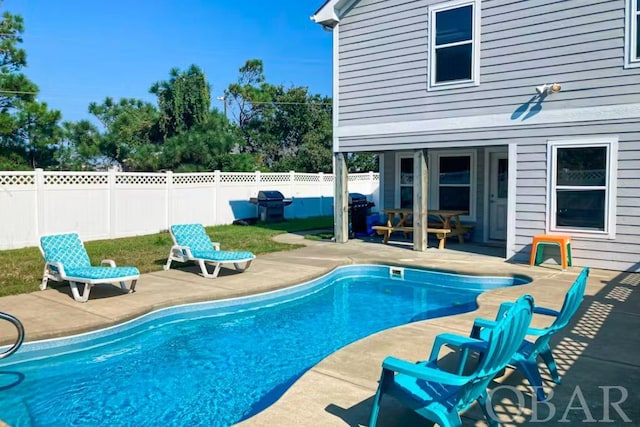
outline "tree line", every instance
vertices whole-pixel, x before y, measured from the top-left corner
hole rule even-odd
[[[54,170],[98,170],[116,166],[127,171],[152,171],[171,170],[179,172],[212,171],[271,171],[332,172],[332,101],[330,97],[309,93],[308,87],[275,85],[266,81],[263,63],[260,59],[249,59],[239,70],[238,80],[230,84],[224,92],[224,113],[212,107],[210,86],[203,71],[194,64],[183,70],[176,68],[169,71],[168,79],[151,84],[149,92],[156,97],[156,104],[137,99],[109,97],[89,105],[87,110],[96,120],[63,121],[61,112],[50,108],[45,102],[38,101],[38,86],[27,78],[23,71],[27,65],[26,51],[21,47],[24,24],[21,16],[4,11],[0,23],[0,170],[29,170],[35,168]],[[349,155],[350,171],[377,171],[377,157],[371,154]]]

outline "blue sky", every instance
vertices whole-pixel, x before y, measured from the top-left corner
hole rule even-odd
[[[323,0],[245,1],[211,0],[114,0],[105,1],[81,0],[3,0],[0,10],[22,15],[25,21],[24,47],[27,51],[28,66],[25,72],[40,88],[39,100],[62,112],[64,120],[74,121],[92,116],[86,111],[90,102],[101,102],[106,96],[139,98],[155,103],[155,98],[147,92],[154,82],[167,79],[170,68],[185,69],[194,63],[203,69],[212,87],[213,106],[226,87],[238,78],[238,70],[248,58],[263,59],[267,81],[273,84],[308,86],[311,93],[331,95],[331,44],[332,36],[308,18],[322,5]]]

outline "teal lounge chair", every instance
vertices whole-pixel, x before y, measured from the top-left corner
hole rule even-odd
[[[377,421],[382,395],[388,394],[401,401],[422,416],[438,424],[442,427],[461,426],[460,412],[465,410],[477,400],[491,427],[499,424],[490,415],[486,405],[492,405],[486,388],[496,375],[504,368],[521,344],[523,340],[531,319],[533,310],[533,298],[526,294],[509,306],[504,315],[489,331],[489,338],[485,341],[453,334],[441,334],[436,337],[429,360],[415,363],[387,356],[382,365],[382,373],[374,400],[369,426],[374,427]],[[453,345],[465,350],[462,355],[467,355],[469,350],[480,352],[483,356],[475,369],[468,375],[455,374],[440,369],[436,363],[442,345]]]
[[[555,361],[553,357],[550,345],[550,339],[560,330],[566,326],[577,311],[583,300],[590,268],[584,268],[566,294],[563,305],[559,312],[551,309],[540,307],[534,307],[534,314],[538,314],[555,317],[554,321],[550,326],[541,329],[530,327],[527,331],[527,335],[538,337],[533,342],[525,339],[518,350],[512,358],[509,364],[523,373],[535,391],[539,401],[544,401],[546,397],[542,384],[542,380],[537,361],[539,355],[546,364],[555,383],[560,383],[560,379]],[[488,339],[488,327],[492,327],[496,322],[476,318],[470,337],[482,339]],[[504,311],[509,309],[509,305],[503,304],[495,318],[499,319],[504,315]]]
[[[84,246],[77,233],[47,235],[40,237],[40,249],[45,261],[44,271],[40,289],[45,291],[49,280],[61,282],[65,280],[69,282],[74,299],[79,302],[87,302],[92,286],[99,283],[119,283],[124,292],[133,293],[140,273],[137,268],[129,266],[125,267],[117,267],[114,261],[109,259],[101,261],[101,266],[92,266]],[[79,293],[78,284],[84,284],[83,293]],[[131,282],[130,287],[125,286],[127,281]]]
[[[246,251],[221,251],[219,242],[212,242],[201,224],[180,224],[170,226],[170,233],[174,241],[174,245],[171,249],[166,263],[163,268],[166,270],[170,269],[172,261],[186,262],[193,261],[199,265],[203,276],[207,278],[216,278],[223,264],[233,264],[238,271],[242,272],[249,268],[255,256],[253,253]],[[208,272],[206,264],[211,264],[215,266],[212,274]],[[240,267],[242,263],[246,263],[244,267]]]

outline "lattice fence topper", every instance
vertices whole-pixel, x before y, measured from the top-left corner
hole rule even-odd
[[[172,184],[215,184],[219,175],[220,183],[247,184],[258,184],[258,175],[260,183],[279,183],[284,184],[291,183],[293,178],[293,183],[332,183],[336,180],[333,174],[291,173],[286,172],[278,173],[256,173],[232,172],[210,173],[172,173]],[[44,185],[108,185],[110,174],[106,172],[43,172]],[[168,174],[161,173],[118,172],[115,175],[115,183],[119,185],[167,185]],[[0,185],[10,185],[15,186],[36,184],[36,174],[32,172],[0,172]],[[348,174],[348,182],[354,182],[379,181],[379,173]]]
[[[276,183],[274,182],[282,183],[286,183],[290,182],[290,174],[288,173],[266,173],[260,175],[260,180],[261,182],[265,182]]]
[[[216,183],[216,176],[212,172],[207,174],[173,174],[173,184],[195,184]]]
[[[124,174],[116,174],[116,184],[132,184],[161,185],[167,183],[167,178],[166,174],[154,174],[132,173],[128,173]]]
[[[256,183],[256,173],[225,173],[220,175],[220,179],[222,183]]]
[[[44,173],[44,185],[105,185],[109,183],[109,179],[108,174],[104,173]]]
[[[27,174],[0,174],[0,185],[13,185],[17,186],[26,185],[35,185],[35,176],[32,172]]]
[[[295,182],[320,182],[320,176],[317,174],[311,174],[297,173],[294,175],[295,179],[294,177]]]
[[[372,177],[371,174],[367,173],[361,173],[357,174],[349,174],[348,177],[348,181],[350,182],[365,181],[370,181]],[[373,178],[374,180],[378,179],[378,174],[373,174]]]

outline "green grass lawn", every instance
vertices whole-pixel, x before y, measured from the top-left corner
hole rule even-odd
[[[250,226],[226,225],[205,228],[213,241],[220,242],[222,250],[248,250],[257,255],[272,252],[295,249],[303,245],[292,245],[275,242],[272,238],[276,235],[289,232],[331,228],[333,224],[333,216],[288,220],[281,223],[261,223]],[[93,265],[98,265],[102,259],[114,259],[117,265],[134,265],[143,273],[161,270],[173,241],[168,231],[155,234],[117,239],[84,242]],[[42,277],[44,262],[37,246],[23,249],[0,251],[0,296],[26,293],[38,290]]]

